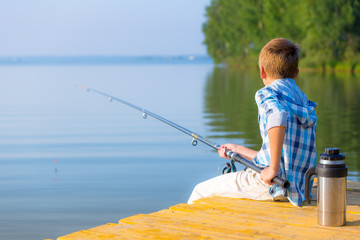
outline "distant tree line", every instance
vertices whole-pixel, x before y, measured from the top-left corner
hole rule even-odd
[[[212,0],[211,5],[207,7],[206,15],[207,19],[203,26],[208,53],[216,63],[227,63],[231,65],[236,65],[244,63],[244,59],[257,58],[259,52],[266,42],[275,37],[283,37],[291,40],[301,45],[302,64],[311,67],[331,68],[340,67],[347,67],[353,72],[360,62],[360,0]]]

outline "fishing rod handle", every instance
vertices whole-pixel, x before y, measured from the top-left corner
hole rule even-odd
[[[260,174],[263,169],[259,167],[252,162],[244,158],[239,154],[231,151],[226,151],[226,156],[227,156],[242,164]],[[290,186],[290,184],[288,180],[285,180],[277,176],[271,180],[285,189],[288,189]]]

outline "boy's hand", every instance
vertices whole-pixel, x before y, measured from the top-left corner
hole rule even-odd
[[[271,180],[279,174],[279,171],[274,170],[270,167],[268,167],[261,171],[261,172],[260,176],[261,180],[265,182],[266,184],[271,185],[276,184]]]
[[[227,149],[225,145],[223,145],[218,148],[218,153],[220,157],[224,158],[229,159],[226,155],[226,153]]]
[[[235,144],[228,143],[226,144],[221,145],[218,149],[218,153],[220,157],[224,158],[229,159],[226,155],[226,151],[231,151],[236,152],[236,149],[237,145]]]

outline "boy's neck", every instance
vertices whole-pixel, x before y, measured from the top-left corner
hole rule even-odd
[[[270,74],[267,74],[263,67],[260,67],[260,73],[261,79],[262,79],[265,86],[267,86],[271,84],[276,80],[280,78],[273,78],[275,77],[268,75]],[[298,68],[295,74],[292,78],[293,79],[295,79],[297,76],[299,72],[299,70]]]
[[[270,78],[266,77],[268,78],[263,79],[263,82],[265,86],[267,86],[271,84],[276,80],[279,78]]]
[[[265,86],[267,86],[274,82],[274,81],[278,79],[279,78],[275,78],[267,73],[261,65],[260,69],[260,73],[261,79],[262,79]]]

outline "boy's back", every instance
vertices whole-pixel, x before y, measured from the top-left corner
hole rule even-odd
[[[316,103],[309,101],[305,95],[291,78],[288,78],[275,81],[271,84],[259,90],[256,94],[256,100],[259,111],[259,126],[261,135],[263,139],[263,144],[261,149],[253,160],[254,163],[262,167],[267,167],[271,161],[270,156],[269,141],[267,131],[274,126],[281,125],[287,126],[286,128],[280,163],[279,177],[289,180],[290,184],[287,195],[292,204],[299,206],[305,200],[304,193],[305,187],[304,180],[305,172],[311,167],[316,165],[316,147],[315,143],[316,123],[316,115],[315,111]],[[284,190],[276,184],[269,189],[274,197],[285,194]]]

